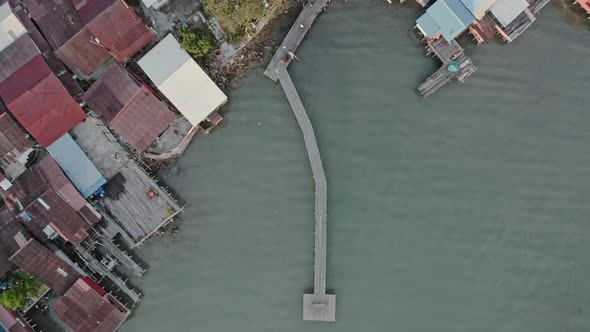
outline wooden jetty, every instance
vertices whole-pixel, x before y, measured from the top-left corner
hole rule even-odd
[[[335,321],[335,307],[336,295],[330,295],[326,294],[326,255],[327,233],[327,183],[320,155],[312,125],[288,72],[285,69],[278,74],[279,81],[285,93],[303,133],[304,139],[310,162],[315,183],[315,251],[314,274],[314,294],[304,294],[303,320],[326,321]]]
[[[450,43],[442,38],[435,40],[429,40],[426,48],[428,53],[437,56],[444,65],[435,72],[424,82],[417,87],[419,94],[425,97],[430,96],[453,79],[463,82],[475,72],[477,68],[473,63],[470,58],[466,56],[462,47],[454,40]],[[455,70],[448,69],[452,62],[454,62]]]
[[[329,0],[312,0],[307,2],[306,2],[303,9],[285,38],[283,42],[274,55],[264,73],[267,77],[274,81],[278,80],[279,73],[287,68],[293,59],[294,54],[315,20],[328,4]]]
[[[288,34],[265,70],[265,75],[273,81],[279,81],[293,110],[298,123],[302,131],[315,182],[315,223],[314,294],[303,294],[303,319],[313,321],[335,321],[336,307],[336,295],[326,293],[326,262],[327,240],[327,183],[320,155],[312,125],[288,72],[287,68],[295,56],[295,52],[318,15],[323,11],[329,0],[314,0],[305,4],[303,9]]]

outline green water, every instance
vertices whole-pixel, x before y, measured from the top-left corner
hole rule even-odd
[[[314,26],[298,53],[301,62],[292,64],[290,72],[314,125],[328,180],[328,286],[337,293],[337,321],[332,324],[302,321],[302,292],[312,285],[313,245],[313,182],[301,134],[280,86],[263,77],[261,68],[242,79],[231,93],[224,127],[207,136],[199,136],[165,180],[189,204],[178,233],[163,236],[138,250],[151,269],[137,284],[146,296],[122,331],[173,331],[242,332],[287,331],[523,332],[590,331],[590,266],[587,260],[590,249],[590,97],[586,86],[590,79],[590,30],[574,26],[567,15],[551,4],[540,15],[535,25],[514,43],[507,45],[489,44],[468,50],[480,70],[463,85],[451,84],[429,99],[418,98],[414,88],[438,66],[424,51],[410,31],[419,12],[415,6],[391,6],[380,0],[334,1]]]

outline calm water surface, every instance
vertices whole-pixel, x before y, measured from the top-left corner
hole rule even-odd
[[[567,15],[554,5],[544,9],[533,28],[510,46],[490,44],[468,50],[480,69],[465,85],[450,85],[431,98],[421,99],[415,93],[415,86],[437,67],[410,32],[419,11],[413,6],[390,6],[379,0],[356,0],[333,4],[317,22],[298,53],[300,60],[290,70],[316,130],[329,184],[328,287],[337,290],[337,323],[302,322],[302,292],[312,285],[313,243],[313,183],[301,133],[280,87],[256,71],[244,78],[230,95],[225,128],[198,138],[165,180],[190,204],[176,234],[165,235],[138,250],[152,268],[137,284],[146,294],[134,317],[122,326],[122,331],[176,331],[239,332],[291,331],[520,332],[590,331],[590,263],[590,114],[587,84],[590,79],[590,31],[571,24]]]

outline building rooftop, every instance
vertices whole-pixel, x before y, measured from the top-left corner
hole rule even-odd
[[[61,46],[55,53],[74,73],[80,72],[85,76],[89,75],[110,58],[109,52],[103,47],[94,42],[94,37],[88,28],[84,27],[70,39]]]
[[[25,28],[18,19],[13,13],[8,2],[7,2],[0,6],[0,51],[4,49],[15,41],[27,32]]]
[[[82,29],[83,25],[81,20],[71,1],[69,0],[25,0],[24,3],[31,16],[49,43],[53,50],[57,50]]]
[[[176,108],[195,126],[205,119],[209,114],[216,110],[227,101],[227,97],[216,85],[193,59],[180,46],[175,38],[170,33],[142,58],[137,63],[157,87]]]
[[[12,264],[9,260],[9,256],[6,249],[5,249],[3,244],[0,244],[0,278],[1,278],[9,271],[10,271],[13,265]]]
[[[49,189],[49,187],[45,179],[36,166],[28,169],[13,182],[11,187],[7,190],[0,189],[0,192],[7,206],[13,213],[18,214]]]
[[[463,4],[478,20],[483,18],[483,17],[490,8],[496,1],[497,0],[460,0]]]
[[[73,3],[80,16],[83,23],[87,24],[90,22],[109,7],[117,0],[72,0]]]
[[[32,40],[28,35],[23,35],[0,52],[0,82],[3,81],[37,55],[41,53]]]
[[[54,74],[50,74],[30,88],[10,104],[7,104],[8,108],[21,124],[42,146],[47,147],[65,134],[77,124],[84,120],[85,114],[77,103],[69,94],[63,85]]]
[[[75,284],[53,305],[51,309],[56,315],[61,320],[75,332],[111,332],[117,330],[126,319],[130,311],[126,308],[113,297],[107,293],[97,284],[89,278],[77,279]]]
[[[8,163],[16,162],[19,157],[29,149],[33,147],[33,142],[25,137],[26,134],[10,116],[6,113],[0,115],[0,159],[2,159]]]
[[[13,332],[34,332],[34,330],[21,315],[17,312],[13,310],[7,309],[0,305],[0,331]],[[4,327],[4,329],[1,328]]]
[[[122,62],[136,54],[141,49],[151,42],[154,38],[151,32],[143,22],[136,14],[133,9],[122,0],[118,0],[113,2],[110,6],[99,13],[87,23],[88,29],[97,37],[101,44],[108,48],[118,62]],[[94,15],[89,15],[85,10],[89,5],[82,7],[85,18],[89,18]],[[97,12],[101,7],[93,7],[92,12]]]
[[[29,89],[51,73],[51,70],[41,54],[36,54],[31,60],[24,64],[1,82],[0,83],[0,95],[7,106],[19,97]]]
[[[27,242],[29,238],[22,224],[14,219],[13,215],[8,209],[3,207],[4,208],[0,208],[0,242],[4,249],[6,254],[10,257],[19,250],[22,245]]]
[[[83,98],[97,115],[137,151],[142,152],[148,148],[177,117],[140,82],[123,67],[115,62],[107,70],[93,85],[86,93]]]
[[[491,6],[490,10],[493,15],[498,21],[502,26],[506,27],[511,23],[522,13],[529,7],[529,3],[525,0],[496,0],[494,4]]]
[[[40,279],[45,284],[58,294],[63,295],[81,276],[75,269],[37,241],[32,238],[22,245],[16,253],[9,260],[30,274]]]
[[[106,182],[104,178],[68,133],[67,133],[46,148],[72,182],[78,189],[84,197],[88,197]]]

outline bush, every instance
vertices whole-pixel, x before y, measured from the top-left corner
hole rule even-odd
[[[198,60],[204,61],[206,62],[212,59],[215,50],[217,46],[217,44],[213,35],[209,30],[192,28],[179,28],[176,32],[180,46]]]
[[[0,294],[0,304],[7,308],[15,310],[22,308],[26,303],[27,299],[38,294],[39,290],[43,284],[40,280],[22,271],[19,271],[14,273],[10,276],[9,281],[13,286]]]
[[[204,0],[203,7],[205,11],[217,17],[223,24],[226,30],[231,34],[240,33],[246,28],[249,28],[249,24],[257,21],[263,17],[265,9],[264,2],[261,0]]]

